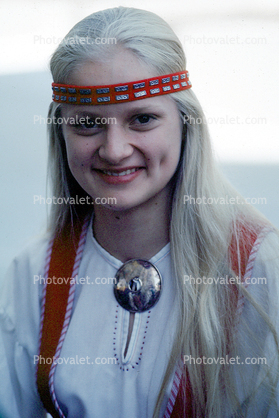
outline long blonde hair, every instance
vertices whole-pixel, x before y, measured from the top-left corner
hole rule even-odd
[[[212,155],[209,134],[202,109],[192,90],[171,94],[179,110],[184,123],[182,155],[176,175],[170,230],[171,252],[180,312],[172,354],[165,375],[154,413],[154,418],[159,416],[166,390],[178,361],[183,354],[194,357],[219,358],[238,354],[238,347],[247,336],[237,336],[241,339],[236,342],[235,329],[237,324],[236,299],[242,293],[253,307],[253,320],[264,320],[272,333],[277,355],[271,367],[262,367],[258,373],[264,377],[255,386],[254,377],[247,380],[242,375],[244,407],[237,392],[236,381],[232,370],[219,364],[190,364],[184,371],[191,387],[193,416],[219,418],[226,416],[244,416],[254,401],[259,385],[264,384],[267,389],[271,401],[278,378],[278,340],[268,310],[255,300],[241,284],[235,285],[184,283],[184,277],[226,277],[241,276],[241,259],[245,244],[244,232],[249,235],[257,233],[268,222],[241,198],[218,170]],[[74,26],[54,53],[51,60],[51,72],[56,83],[67,83],[73,71],[84,62],[104,59],[114,46],[93,42],[97,38],[116,39],[117,44],[133,52],[141,61],[161,75],[184,70],[187,66],[181,43],[167,23],[155,14],[139,9],[119,7],[92,14]],[[85,192],[78,184],[69,170],[61,126],[54,123],[49,126],[49,163],[54,195],[61,197],[86,196]],[[62,205],[52,205],[49,229],[54,235],[92,209],[90,205]],[[264,353],[263,348],[264,340],[254,337],[248,351],[252,358]],[[229,199],[238,197],[239,204],[199,204],[197,199]],[[231,241],[235,239],[238,267],[233,270],[230,258]],[[52,102],[48,117],[59,116],[60,106]],[[80,43],[79,38],[87,38],[92,42]],[[185,196],[191,197],[194,201],[185,200]]]

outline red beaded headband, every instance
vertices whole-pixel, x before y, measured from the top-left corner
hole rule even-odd
[[[59,103],[65,103],[79,105],[85,104],[86,105],[113,104],[132,101],[167,94],[184,90],[191,88],[191,84],[188,71],[179,72],[142,80],[126,83],[102,86],[82,86],[63,84],[52,83],[52,88],[54,93],[52,97],[53,101]]]

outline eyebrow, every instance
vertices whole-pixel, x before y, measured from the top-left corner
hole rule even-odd
[[[162,108],[161,107],[157,105],[153,105],[149,104],[149,105],[131,107],[128,111],[135,112],[135,113],[140,112],[152,112],[161,110],[162,112]]]
[[[161,113],[165,113],[165,109],[164,109],[159,105],[158,104],[154,105],[151,104],[140,106],[137,103],[137,106],[131,106],[127,109],[123,109],[123,113],[125,113],[128,117],[132,115],[132,114],[145,113],[155,113],[159,112]],[[84,116],[99,117],[103,115],[102,109],[101,105],[98,109],[94,109],[95,106],[91,107],[87,106],[85,110],[85,108],[70,109],[69,113],[72,114],[79,115],[80,117]],[[114,116],[113,114],[109,116]]]

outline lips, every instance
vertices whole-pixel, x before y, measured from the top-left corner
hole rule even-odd
[[[128,175],[135,172],[139,170],[141,168],[132,168],[134,169],[129,169],[119,172],[112,171],[106,170],[99,170],[102,171],[104,174],[117,177],[119,176],[123,176]]]
[[[144,167],[125,167],[116,169],[95,168],[94,170],[101,179],[105,182],[112,185],[123,184],[131,182],[137,177],[141,174],[140,173],[144,170]]]

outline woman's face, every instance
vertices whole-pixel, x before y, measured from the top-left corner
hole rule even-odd
[[[109,207],[119,210],[131,209],[153,200],[158,204],[159,199],[166,199],[170,191],[170,181],[176,170],[180,156],[182,132],[182,122],[175,103],[169,95],[144,99],[126,103],[106,105],[62,105],[63,129],[69,166],[73,175],[82,188],[94,199],[98,198]],[[77,85],[106,85],[129,82],[157,76],[144,65],[130,52],[126,50],[120,50],[118,54],[113,55],[106,63],[86,63],[73,73],[69,83]]]

